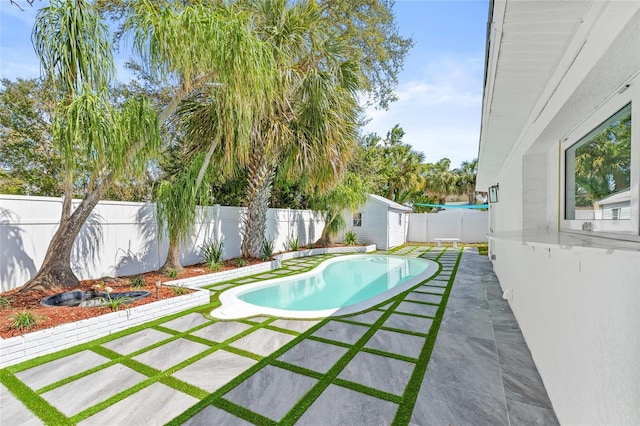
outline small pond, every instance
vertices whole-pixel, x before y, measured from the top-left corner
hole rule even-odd
[[[46,297],[41,301],[41,305],[48,306],[86,307],[103,306],[107,305],[110,299],[113,300],[119,299],[124,303],[129,303],[148,296],[152,293],[148,291],[135,291],[115,293],[111,293],[91,291],[84,291],[76,290],[67,292],[59,293]]]

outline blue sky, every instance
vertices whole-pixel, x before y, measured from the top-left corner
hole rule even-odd
[[[444,157],[450,158],[452,167],[458,167],[462,161],[471,160],[477,156],[480,124],[488,0],[397,0],[394,9],[401,35],[413,37],[414,45],[406,59],[404,69],[400,75],[397,90],[398,100],[386,111],[369,108],[367,113],[371,120],[364,129],[364,133],[375,132],[383,136],[397,123],[405,130],[404,141],[425,154],[426,162],[435,162]],[[39,75],[39,66],[31,45],[30,36],[36,11],[23,0],[18,0],[24,11],[10,4],[8,0],[0,0],[0,77],[10,79],[35,77]],[[46,2],[35,1],[36,7],[42,7]],[[129,75],[119,75],[120,80],[127,80]]]

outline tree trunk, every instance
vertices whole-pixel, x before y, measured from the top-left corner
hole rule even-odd
[[[326,223],[322,231],[321,236],[314,244],[314,245],[318,246],[322,246],[326,247],[331,245],[333,242],[329,224]]]
[[[86,195],[76,210],[71,215],[68,220],[62,221],[58,229],[54,235],[50,243],[42,265],[37,274],[24,285],[20,291],[39,290],[43,290],[58,287],[70,288],[78,286],[79,281],[73,272],[70,265],[71,261],[71,253],[73,244],[83,225],[100,199],[99,191],[94,189],[93,191]]]
[[[169,243],[168,252],[166,260],[164,264],[160,269],[162,271],[175,270],[179,273],[185,271],[180,261],[179,254],[179,243],[178,238],[173,238],[169,237]]]
[[[265,238],[266,226],[266,218],[272,186],[275,174],[275,167],[267,158],[266,153],[264,153],[264,145],[260,143],[251,153],[246,205],[247,209],[246,215],[244,219],[243,240],[241,249],[243,257],[261,258],[263,250],[262,245]]]

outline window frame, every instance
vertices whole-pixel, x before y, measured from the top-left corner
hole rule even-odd
[[[640,241],[640,195],[640,117],[638,113],[640,109],[640,91],[636,88],[614,96],[561,139],[559,173],[560,192],[559,219],[560,231],[626,240]],[[631,215],[630,220],[592,219],[566,219],[567,197],[567,174],[568,170],[567,159],[567,150],[587,137],[628,105],[630,105],[631,113],[631,173],[630,177]]]
[[[352,218],[352,226],[355,227],[362,227],[362,212],[354,212]]]

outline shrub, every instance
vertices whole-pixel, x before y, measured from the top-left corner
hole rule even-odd
[[[25,330],[34,327],[41,320],[28,310],[24,310],[14,314],[10,316],[10,327],[14,329]]]
[[[173,279],[174,279],[178,276],[178,272],[176,269],[170,268],[165,271],[165,275],[170,278]]]
[[[243,258],[238,258],[236,261],[237,266],[240,267],[248,266],[249,262]]]
[[[350,230],[345,233],[344,241],[347,246],[352,246],[357,244],[357,237],[356,233],[352,230]]]
[[[287,237],[285,244],[286,249],[292,251],[297,251],[299,248],[299,242],[298,237],[293,238],[293,234],[292,236]]]
[[[183,295],[187,293],[188,293],[188,289],[185,288],[180,286],[173,286],[172,289],[175,295]]]
[[[142,287],[143,287],[144,283],[143,278],[141,275],[136,275],[130,279],[130,283],[134,288],[138,289]]]
[[[262,260],[265,261],[271,259],[273,253],[274,247],[274,242],[270,241],[265,238],[263,241],[262,248]]]
[[[205,263],[213,270],[219,269],[222,262],[223,253],[223,249],[224,245],[222,241],[217,241],[214,239],[210,239],[201,246],[202,254],[202,258]]]
[[[107,296],[107,298],[102,298],[103,307],[104,306],[108,307],[113,311],[118,311],[124,304],[128,303],[131,299],[126,297],[117,297],[111,298],[111,296]]]

